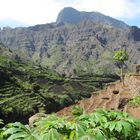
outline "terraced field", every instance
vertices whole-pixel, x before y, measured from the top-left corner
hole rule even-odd
[[[19,56],[15,53],[14,53],[9,49],[5,49],[7,48],[0,43],[0,119],[4,119],[5,123],[19,121],[25,123],[27,123],[28,118],[34,114],[39,112],[50,113],[55,112],[65,107],[75,103],[84,98],[90,97],[92,92],[97,90],[102,89],[105,84],[106,83],[114,81],[118,78],[111,75],[111,77],[99,75],[84,75],[73,78],[65,77],[60,76],[58,73],[48,68],[37,65],[31,62],[28,62],[24,60],[21,60]]]
[[[118,111],[122,111],[127,112],[136,117],[140,119],[140,113],[139,115],[140,109],[140,107],[131,107],[127,104],[129,100],[133,98],[134,97],[134,93],[130,90],[130,85],[125,84],[125,86],[121,86],[123,85],[119,82],[118,83],[110,84],[107,88],[106,90],[103,90],[96,93],[96,94],[94,93],[91,97],[80,101],[76,104],[75,105],[81,106],[85,111],[85,112],[89,113],[93,112],[98,109],[100,108],[112,110]],[[71,112],[74,105],[72,106],[66,107],[62,110],[56,113],[61,116],[72,116]],[[140,79],[140,76],[137,76],[132,79],[138,78],[136,79]],[[137,84],[139,87],[140,90],[140,84],[139,85]],[[140,82],[140,81],[137,81],[139,84]]]
[[[37,107],[37,102],[39,105],[41,102],[42,101],[37,99],[40,97],[36,94],[35,96],[27,90],[23,89],[13,81],[10,80],[4,81],[4,79],[0,81],[3,82],[0,85],[0,114],[2,119],[4,117],[6,121],[8,119],[9,122],[15,120],[15,121],[20,119],[22,117],[22,113],[23,113],[28,116],[28,112],[32,113],[36,112],[35,107]],[[18,115],[16,117],[14,114],[14,113]],[[8,116],[12,115],[11,116],[11,117]],[[27,119],[26,117],[25,120]],[[39,103],[38,102],[39,100]]]

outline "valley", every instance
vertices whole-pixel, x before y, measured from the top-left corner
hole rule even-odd
[[[140,140],[140,51],[140,29],[136,26],[129,26],[124,22],[97,12],[91,12],[79,11],[71,7],[66,7],[59,12],[57,17],[56,22],[26,27],[15,27],[17,28],[3,27],[0,31],[0,140]],[[115,52],[119,53],[114,57]]]
[[[33,63],[19,61],[10,59],[0,55],[0,118],[4,120],[8,123],[9,122],[19,121],[27,123],[29,117],[36,113],[40,112],[49,113],[55,112],[61,109],[66,106],[68,106],[77,102],[82,98],[86,98],[91,96],[92,91],[95,91],[104,87],[106,83],[111,82],[119,78],[120,77],[111,74],[109,78],[107,74],[106,76],[102,77],[102,75],[95,75],[91,76],[85,75],[73,78],[63,77],[56,72],[48,68],[33,64]],[[100,86],[99,81],[101,84]]]

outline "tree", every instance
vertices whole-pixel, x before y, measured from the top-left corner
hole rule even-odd
[[[124,80],[123,71],[124,65],[125,63],[123,62],[127,61],[129,56],[128,55],[126,51],[123,50],[119,50],[115,52],[113,56],[113,57],[115,61],[120,63],[121,65],[120,64],[121,74],[121,80],[123,87],[124,85]]]

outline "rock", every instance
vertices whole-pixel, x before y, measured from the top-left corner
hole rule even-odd
[[[42,113],[38,113],[34,115],[29,118],[29,125],[30,127],[34,127],[35,126],[34,123],[42,119],[42,118],[46,118],[47,116],[47,114]]]
[[[135,68],[136,72],[135,70],[136,74],[140,74],[140,64],[138,65],[136,65],[136,70]]]
[[[140,29],[136,26],[132,26],[129,34],[129,38],[133,38],[134,41],[140,41]]]
[[[126,28],[130,27],[129,26],[123,22],[108,16],[106,16],[98,12],[91,12],[79,11],[71,7],[64,7],[66,8],[62,9],[58,15],[56,22],[57,23],[61,23],[74,24],[81,23],[79,22],[90,20],[96,22],[94,23],[99,23],[101,22],[105,24],[111,25],[115,27]]]

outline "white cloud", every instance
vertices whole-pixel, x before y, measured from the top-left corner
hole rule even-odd
[[[60,8],[61,7],[59,3],[53,3],[53,0],[0,0],[0,4],[2,8],[0,8],[0,19],[9,18],[15,19],[15,20],[30,24],[39,23],[44,23],[54,21],[58,12],[59,12]]]
[[[81,0],[81,1],[78,6],[77,4],[78,9],[80,9],[88,11],[90,10],[91,11],[97,11],[110,16],[120,18],[126,17],[129,18],[133,18],[140,14],[140,0],[139,2],[135,0],[91,0],[93,1],[89,0]]]
[[[81,11],[97,11],[103,13],[103,14],[118,18],[126,18],[128,19],[135,18],[140,15],[140,1],[138,0],[0,0],[0,6],[1,4],[0,13],[0,20],[8,18],[13,19],[20,22],[28,24],[35,24],[53,22],[55,21],[58,13],[62,8],[69,6],[76,8]]]

